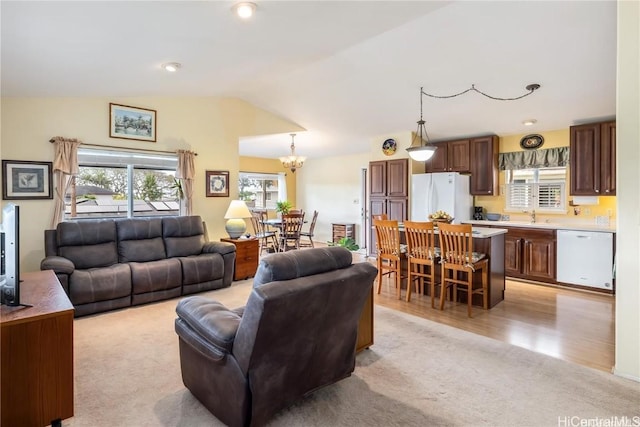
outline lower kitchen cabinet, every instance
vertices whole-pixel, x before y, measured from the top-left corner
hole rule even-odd
[[[504,227],[509,230],[505,238],[505,274],[509,276],[532,280],[555,283],[556,277],[556,234],[555,230],[530,229],[510,227]]]

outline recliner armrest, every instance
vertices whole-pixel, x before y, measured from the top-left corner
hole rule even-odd
[[[199,296],[185,298],[178,303],[176,310],[179,317],[176,321],[176,332],[186,341],[196,345],[200,349],[205,348],[222,358],[227,353],[231,352],[238,327],[242,317],[219,302]]]
[[[235,252],[236,248],[233,243],[225,242],[218,242],[212,241],[214,242],[206,242],[203,246],[202,253],[219,253],[223,255]]]
[[[65,274],[69,275],[73,273],[75,269],[74,263],[70,260],[66,258],[58,256],[48,256],[41,261],[40,268],[42,270],[53,270],[57,274]]]

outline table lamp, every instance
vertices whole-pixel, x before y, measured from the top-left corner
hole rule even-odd
[[[243,200],[232,200],[224,217],[227,221],[225,225],[225,228],[231,239],[236,239],[243,235],[246,230],[246,224],[244,218],[251,218],[251,213]]]

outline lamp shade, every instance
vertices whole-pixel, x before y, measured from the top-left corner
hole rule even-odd
[[[406,149],[409,155],[413,160],[420,161],[425,161],[430,159],[436,150],[436,146],[422,146],[418,147],[411,147]]]
[[[225,225],[225,228],[230,238],[237,239],[246,231],[246,224],[243,218],[247,218],[251,217],[251,213],[243,200],[232,200],[226,212],[224,218],[228,220]]]

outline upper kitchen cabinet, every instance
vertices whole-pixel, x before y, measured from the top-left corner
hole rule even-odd
[[[463,140],[458,140],[434,143],[432,145],[436,146],[437,148],[431,159],[425,162],[425,172],[429,173],[436,172],[457,172],[466,173],[470,172],[470,142],[467,138]]]
[[[408,197],[408,159],[399,159],[395,160],[370,162],[370,197],[374,198],[383,197]]]
[[[470,140],[470,170],[471,174],[470,183],[470,193],[473,195],[497,195],[498,177],[498,163],[499,141],[498,136],[489,136],[474,138]]]
[[[616,121],[608,121],[574,126],[570,127],[570,195],[611,196],[616,195]]]

